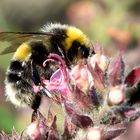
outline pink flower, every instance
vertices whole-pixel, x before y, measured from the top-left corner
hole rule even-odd
[[[68,70],[66,66],[65,61],[58,55],[54,54],[50,54],[49,56],[49,60],[48,58],[44,63],[44,65],[47,61],[51,61],[56,62],[56,66],[57,64],[59,68],[54,72],[50,78],[50,80],[47,80],[43,79],[43,83],[48,91],[50,91],[50,93],[56,93],[56,92],[60,93],[63,97],[68,99],[70,100],[72,99],[71,92],[69,84],[70,80],[69,82],[69,75]]]

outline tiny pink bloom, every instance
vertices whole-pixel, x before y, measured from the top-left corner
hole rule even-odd
[[[44,78],[43,83],[48,90],[53,93],[56,92],[60,93],[63,97],[68,99],[70,100],[72,99],[71,92],[69,85],[69,77],[68,70],[66,66],[65,62],[59,55],[55,54],[51,54],[49,55],[49,59],[48,59],[44,62],[44,66],[47,61],[51,61],[56,62],[56,64],[59,68],[54,72],[50,78],[50,80],[45,80]]]

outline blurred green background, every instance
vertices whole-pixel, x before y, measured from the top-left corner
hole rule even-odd
[[[39,31],[40,27],[49,22],[58,22],[66,24],[71,24],[83,30],[90,38],[94,42],[98,41],[108,56],[113,56],[118,49],[123,49],[126,51],[125,56],[126,61],[127,59],[127,67],[131,68],[139,64],[140,56],[139,54],[140,50],[140,0],[119,0],[115,1],[111,0],[38,0],[40,1],[32,0],[0,0],[0,31]],[[0,106],[0,130],[3,130],[7,132],[10,132],[13,125],[18,131],[23,130],[26,124],[30,122],[29,118],[31,115],[31,110],[19,109],[15,108],[11,103],[5,101],[4,90],[4,79],[5,71],[10,61],[12,54],[8,54],[6,55],[1,55],[0,58]],[[6,43],[0,42],[0,51],[6,47]]]

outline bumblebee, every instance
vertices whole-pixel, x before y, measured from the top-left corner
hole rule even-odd
[[[43,63],[47,58],[50,53],[55,53],[63,57],[65,61],[67,66],[70,68],[71,65],[75,65],[79,59],[87,58],[92,51],[89,46],[89,40],[83,32],[75,27],[66,25],[56,24],[48,24],[43,27],[40,32],[31,32],[27,33],[21,32],[0,32],[0,41],[7,41],[11,42],[11,46],[5,49],[1,54],[12,53],[10,52],[15,52],[6,73],[5,86],[5,91],[7,99],[17,106],[28,106],[35,110],[39,108],[41,102],[42,92],[35,94],[32,87],[32,83],[39,86],[40,82],[39,75],[46,73],[45,74],[46,78],[49,79],[51,75],[55,70],[54,65],[48,65],[47,71],[43,66]]]

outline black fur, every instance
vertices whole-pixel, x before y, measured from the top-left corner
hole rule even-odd
[[[80,47],[80,43],[76,41],[75,40],[72,44],[72,45],[68,51],[68,52],[67,56],[68,54],[68,59],[71,61],[73,61],[74,57],[77,56],[78,52],[78,48]]]
[[[16,60],[12,60],[14,61],[11,61],[9,68],[11,71],[22,71],[23,69],[22,62]]]
[[[21,76],[17,76],[19,75],[16,73],[9,72],[7,75],[7,78],[8,82],[12,83],[16,83],[16,82],[21,80]]]
[[[31,44],[29,44],[32,50],[32,53],[30,59],[34,61],[35,63],[39,65],[43,65],[43,63],[47,58],[47,57],[49,54],[46,48],[48,47],[44,45],[46,44],[43,44],[43,42],[39,40],[35,41],[37,40],[34,40],[29,43]]]

